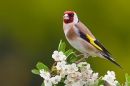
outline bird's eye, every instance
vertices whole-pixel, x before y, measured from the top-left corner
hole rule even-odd
[[[69,14],[68,13],[69,17],[73,17],[75,15],[73,14]]]

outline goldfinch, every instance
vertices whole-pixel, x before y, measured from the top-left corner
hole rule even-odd
[[[93,57],[98,57],[96,56],[104,58],[112,62],[121,68],[123,68],[112,58],[112,54],[97,40],[85,25],[81,22],[80,22],[76,13],[72,11],[65,11],[63,17],[63,28],[65,35],[66,38],[71,45],[80,52],[84,54],[84,57],[92,56]]]

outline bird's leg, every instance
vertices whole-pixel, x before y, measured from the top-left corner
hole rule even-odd
[[[84,53],[84,58],[88,58],[89,56],[89,54],[88,53]]]
[[[76,57],[83,55],[85,54],[83,54],[77,55],[75,52],[74,55]]]
[[[86,58],[88,58],[89,55],[86,53],[84,53],[84,57],[80,59],[77,61],[76,60],[76,64],[77,64]]]
[[[77,57],[83,55],[85,54],[81,54],[77,55],[75,51],[74,54],[74,56]]]

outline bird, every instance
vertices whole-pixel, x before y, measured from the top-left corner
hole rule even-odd
[[[65,11],[63,15],[63,29],[65,36],[67,40],[70,44],[72,46],[77,50],[83,54],[84,54],[84,58],[87,58],[89,56],[95,57],[99,57],[104,58],[110,61],[122,69],[123,69],[112,57],[113,55],[100,43],[98,39],[95,38],[95,37],[90,31],[79,19],[77,15],[74,11]]]

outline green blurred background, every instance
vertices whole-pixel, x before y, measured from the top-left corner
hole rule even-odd
[[[31,69],[35,68],[36,63],[40,61],[50,67],[54,62],[51,56],[54,50],[56,50],[60,40],[61,39],[67,43],[67,49],[72,48],[65,38],[63,31],[62,24],[62,20],[63,12],[67,10],[71,10],[75,11],[78,15],[80,20],[85,24],[107,49],[113,53],[116,58],[114,58],[119,64],[123,66],[124,70],[119,68],[110,62],[106,60],[99,58],[88,58],[88,62],[90,63],[93,70],[101,75],[106,74],[107,70],[111,70],[115,71],[117,79],[119,82],[123,83],[125,80],[124,74],[126,73],[130,74],[130,0],[108,0],[110,1],[102,0],[84,0],[80,1],[72,0],[37,0],[39,1],[33,0],[0,0],[0,86],[40,86],[43,80],[40,76],[32,74]]]

